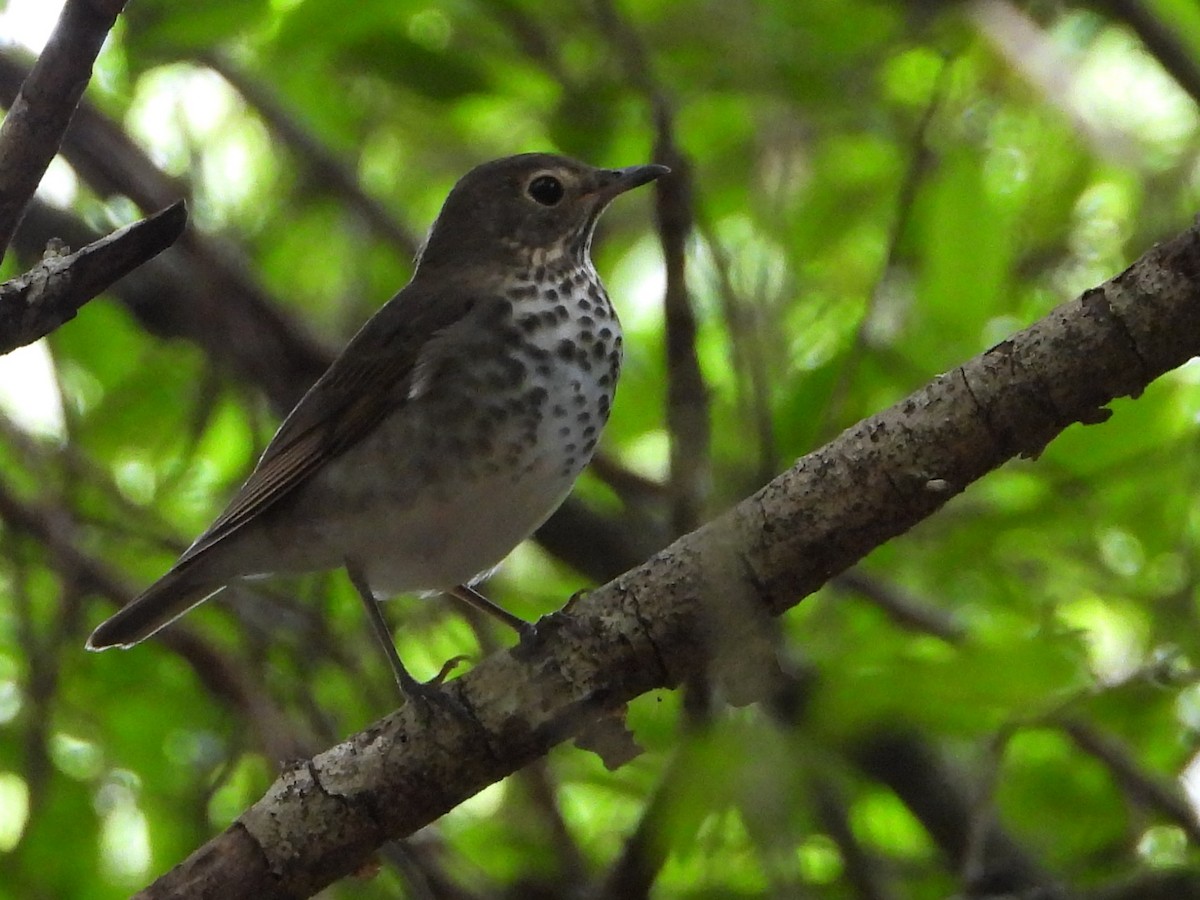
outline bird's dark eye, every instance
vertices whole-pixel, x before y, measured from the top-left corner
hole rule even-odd
[[[527,189],[528,195],[541,205],[549,207],[555,206],[562,198],[565,192],[563,184],[558,178],[548,175],[541,175],[532,180]]]

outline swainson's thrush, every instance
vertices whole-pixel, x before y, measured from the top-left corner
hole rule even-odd
[[[655,164],[608,171],[549,154],[524,154],[479,165],[455,184],[431,230],[410,282],[367,322],[281,425],[250,476],[218,518],[159,580],[95,630],[86,645],[93,650],[137,644],[239,577],[268,573],[294,573],[347,567],[389,652],[401,688],[411,695],[421,688],[403,668],[374,603],[374,594],[444,589],[486,607],[491,605],[467,586],[496,565],[558,507],[592,454],[610,410],[623,352],[620,325],[589,256],[596,219],[612,199],[669,171]]]

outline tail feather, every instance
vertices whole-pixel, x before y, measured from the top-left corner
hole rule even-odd
[[[171,570],[112,616],[99,625],[86,642],[87,650],[98,651],[113,647],[128,648],[149,637],[221,589],[223,585],[199,580],[186,567]]]

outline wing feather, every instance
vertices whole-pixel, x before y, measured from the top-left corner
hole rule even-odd
[[[300,486],[322,467],[360,440],[396,409],[409,402],[414,371],[424,378],[440,367],[429,364],[428,355],[445,353],[446,336],[454,333],[485,304],[465,293],[455,296],[452,291],[437,295],[421,291],[412,283],[370,319],[291,412],[272,439],[250,476],[211,526],[186,550],[175,566],[184,565],[229,536]]]

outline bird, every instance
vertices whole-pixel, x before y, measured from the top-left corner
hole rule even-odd
[[[425,698],[429,688],[404,668],[377,600],[400,593],[444,591],[482,608],[523,633],[532,626],[488,600],[473,587],[558,508],[595,450],[613,402],[623,354],[620,322],[590,257],[597,219],[616,196],[666,175],[670,169],[653,163],[609,170],[550,153],[527,153],[482,163],[469,171],[451,189],[420,250],[411,280],[366,322],[285,419],[227,507],[162,576],[94,630],[87,642],[88,650],[135,646],[235,581],[264,575],[346,569],[405,698]]]

